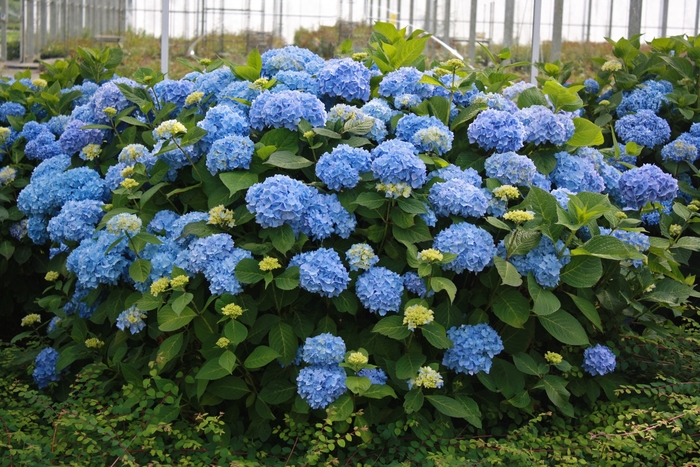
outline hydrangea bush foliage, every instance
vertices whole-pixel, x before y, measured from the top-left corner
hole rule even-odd
[[[635,112],[632,99],[613,127],[590,121],[592,85],[563,86],[551,78],[538,87],[522,85],[495,56],[496,68],[470,73],[459,59],[428,66],[421,54],[427,37],[378,22],[367,53],[325,62],[307,50],[292,47],[249,55],[246,66],[216,62],[175,82],[144,68],[129,79],[103,74],[113,63],[109,53],[82,54],[82,66],[59,61],[40,82],[0,82],[2,135],[3,266],[23,247],[34,249],[36,271],[48,286],[39,301],[42,322],[25,320],[41,340],[34,371],[39,388],[61,386],[88,362],[103,362],[109,379],[139,386],[147,373],[172,379],[179,387],[176,407],[188,412],[219,410],[238,428],[265,440],[284,419],[346,421],[368,429],[409,413],[429,421],[449,417],[475,431],[506,417],[516,421],[546,405],[573,417],[575,400],[590,405],[625,381],[624,372],[616,371],[615,350],[621,332],[646,332],[685,312],[687,302],[698,295],[683,267],[700,243],[683,233],[697,225],[694,191],[679,191],[679,161],[688,148],[672,149],[666,165],[633,165],[621,156],[620,143],[640,145],[652,140],[659,155],[671,136],[651,108]],[[696,129],[687,124],[685,145],[694,145]],[[660,99],[660,108],[675,111],[673,99]]]

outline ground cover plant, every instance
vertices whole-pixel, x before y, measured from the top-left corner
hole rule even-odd
[[[597,80],[567,84],[567,67],[545,63],[540,87],[519,81],[507,50],[488,56],[494,67],[474,72],[457,60],[428,64],[422,54],[427,37],[378,22],[365,52],[329,61],[296,46],[250,54],[244,66],[221,61],[199,63],[182,80],[170,80],[145,67],[128,77],[114,76],[123,54],[118,49],[80,50],[79,59],[55,62],[38,81],[22,75],[0,84],[3,149],[0,257],[4,287],[29,314],[11,314],[27,330],[14,338],[24,349],[10,352],[14,366],[27,369],[37,389],[53,396],[68,412],[96,400],[88,422],[74,410],[65,427],[98,432],[112,444],[106,451],[93,444],[90,451],[134,466],[149,459],[172,463],[168,447],[219,452],[213,461],[242,459],[274,466],[293,457],[304,463],[386,463],[422,458],[434,464],[484,460],[460,454],[480,445],[479,436],[502,434],[519,426],[524,437],[545,418],[591,417],[592,426],[600,426],[596,408],[648,425],[673,423],[688,436],[658,459],[683,462],[696,454],[694,381],[670,381],[661,394],[635,354],[654,351],[656,339],[684,334],[677,325],[696,314],[692,253],[699,250],[694,164],[700,148],[700,126],[693,122],[698,88],[693,38],[676,38],[640,53],[638,39],[616,41],[612,51],[621,60],[603,62]],[[598,439],[618,450],[607,460],[625,462],[634,430],[624,423]],[[620,390],[641,391],[658,410],[634,412],[617,400]],[[516,457],[520,440],[494,449]],[[33,391],[25,404],[53,404]],[[127,444],[118,432],[120,424],[135,434]],[[65,425],[48,414],[55,433]],[[637,339],[644,344],[630,350],[624,342]],[[588,450],[571,454],[592,461]]]

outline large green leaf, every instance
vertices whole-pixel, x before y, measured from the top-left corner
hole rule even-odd
[[[185,326],[196,317],[195,311],[186,306],[178,316],[168,304],[158,311],[158,330],[165,332],[170,332],[175,331]]]
[[[584,118],[574,118],[573,121],[575,127],[575,131],[573,135],[567,143],[568,145],[577,147],[592,146],[602,145],[604,141],[601,128],[594,123]]]
[[[404,402],[403,406],[406,413],[408,414],[416,412],[422,408],[424,401],[424,396],[420,388],[412,388],[404,397]]]
[[[246,384],[241,378],[234,376],[226,376],[207,385],[207,391],[225,400],[236,400],[241,398],[251,391]]]
[[[537,316],[542,325],[551,335],[564,344],[581,346],[589,344],[588,337],[582,325],[570,314],[563,310],[559,310],[552,314],[543,316]]]
[[[494,312],[499,319],[505,323],[516,328],[522,328],[529,316],[530,310],[529,301],[518,291],[514,289],[502,289],[497,295],[492,307]]]
[[[450,302],[454,302],[457,290],[456,285],[449,279],[442,277],[433,277],[430,281],[431,289],[437,293],[443,290],[447,292],[449,299],[450,297]]]
[[[230,371],[226,369],[222,368],[217,359],[207,361],[199,371],[195,377],[195,379],[206,380],[216,380],[224,377],[230,375]]]
[[[332,421],[343,421],[350,417],[354,409],[354,405],[353,400],[348,394],[344,394],[334,402],[326,409],[328,414],[328,419]]]
[[[536,376],[540,376],[540,372],[537,364],[533,358],[529,355],[523,352],[520,352],[513,355],[513,360],[515,365],[518,370],[526,374]]]
[[[602,325],[600,316],[594,304],[582,297],[577,296],[572,294],[568,294],[574,302],[580,311],[600,330],[602,330]]]
[[[229,189],[231,195],[248,188],[258,182],[258,174],[248,171],[233,171],[229,172],[220,173],[219,176],[224,185]]]
[[[183,333],[177,333],[177,334],[170,336],[160,344],[156,358],[158,368],[161,369],[180,352],[183,342]]]
[[[289,291],[294,289],[298,287],[300,282],[299,280],[300,274],[300,270],[298,266],[290,266],[281,274],[274,279],[275,285],[280,289]]]
[[[603,270],[600,258],[589,256],[578,256],[572,258],[569,264],[563,270],[560,277],[563,282],[573,287],[582,288],[590,288],[597,284],[602,275]]]
[[[417,353],[409,353],[402,356],[396,363],[396,377],[404,380],[408,380],[416,377],[420,368],[425,362],[427,358],[425,355]]]
[[[151,262],[145,259],[136,259],[129,268],[129,276],[136,282],[143,282],[147,280],[149,276],[152,267]]]
[[[431,323],[421,326],[421,331],[426,340],[436,348],[441,349],[446,349],[452,347],[453,345],[452,341],[447,337],[445,328],[440,324],[436,322],[431,322]]]
[[[401,340],[409,336],[412,332],[403,324],[403,320],[400,316],[394,315],[392,316],[384,317],[373,327],[372,332],[378,333],[397,340]]]
[[[428,395],[424,398],[440,412],[450,417],[457,418],[466,418],[472,415],[463,404],[452,398],[440,395]]]
[[[259,397],[268,404],[276,405],[290,400],[296,393],[298,387],[294,383],[280,379],[276,379],[267,383],[259,393]]]
[[[276,359],[282,356],[276,351],[267,346],[261,345],[254,349],[244,362],[244,366],[249,369],[256,369],[264,366]]]
[[[482,427],[481,419],[482,415],[479,408],[478,404],[472,398],[467,396],[463,394],[456,394],[455,398],[463,407],[466,410],[466,414],[463,418],[468,422],[478,428]]]
[[[271,155],[264,163],[265,164],[285,169],[293,170],[300,169],[313,165],[313,162],[303,157],[297,156],[293,153],[289,151],[277,151]]]
[[[270,229],[270,238],[275,249],[284,254],[294,246],[296,239],[293,229],[287,224],[283,224],[282,226]]]
[[[264,278],[264,274],[260,269],[258,261],[250,258],[241,259],[236,266],[235,274],[238,281],[243,284],[253,284],[259,282]]]
[[[292,362],[296,357],[298,342],[297,338],[291,326],[279,320],[270,330],[268,337],[270,348],[281,355],[281,361],[286,365]]]
[[[498,256],[494,257],[494,263],[504,285],[507,285],[515,287],[519,287],[522,283],[522,278],[513,264]]]
[[[605,259],[620,260],[631,259],[640,260],[645,257],[634,248],[629,246],[625,243],[617,238],[606,235],[598,235],[593,237],[580,247],[573,250],[570,253],[572,257],[588,255]]]
[[[533,274],[529,272],[527,284],[529,293],[533,300],[533,312],[538,315],[547,315],[553,313],[562,307],[558,298],[550,291],[543,289],[536,281]]]

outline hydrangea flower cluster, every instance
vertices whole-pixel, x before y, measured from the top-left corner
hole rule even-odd
[[[480,272],[491,262],[496,252],[493,238],[488,231],[469,223],[465,222],[452,225],[443,230],[435,236],[433,247],[444,253],[452,253],[458,255],[453,261],[442,265],[442,269],[454,271],[461,274],[465,269],[471,272]]]
[[[232,106],[224,105],[218,105],[210,109],[203,120],[197,123],[197,126],[207,131],[207,134],[198,143],[202,151],[207,152],[213,143],[228,136],[248,136],[250,130],[250,126],[248,120],[244,114]]]
[[[107,231],[116,235],[123,235],[134,236],[140,232],[142,225],[141,219],[137,215],[126,213],[121,213],[109,219],[106,226]]]
[[[410,143],[397,140],[388,140],[371,150],[372,159],[371,168],[374,175],[382,184],[390,184],[405,183],[416,189],[422,187],[426,180],[426,167],[424,162],[416,155],[417,151],[414,145]]]
[[[379,86],[379,95],[385,97],[394,97],[395,99],[403,95],[415,96],[419,103],[422,99],[427,98],[432,96],[432,90],[433,86],[419,82],[424,74],[414,67],[402,67],[395,71],[386,74],[383,78]]]
[[[427,290],[424,280],[416,273],[412,271],[408,271],[402,276],[404,288],[408,291],[422,298],[426,296]]]
[[[664,162],[680,162],[685,161],[691,164],[695,162],[700,155],[700,139],[691,136],[687,133],[683,133],[680,137],[664,146],[661,151],[661,155]]]
[[[229,67],[221,67],[209,72],[197,73],[194,82],[194,87],[193,91],[202,92],[204,96],[210,96],[210,102],[217,104],[217,97],[216,95],[218,91],[225,88],[235,80],[235,78]]]
[[[303,361],[311,365],[327,366],[342,363],[346,351],[346,347],[342,338],[333,335],[329,333],[322,333],[320,335],[306,339],[302,349],[302,357]]]
[[[366,150],[359,148],[353,148],[345,144],[337,145],[330,153],[325,153],[321,156],[316,165],[316,175],[332,190],[339,191],[344,188],[354,188],[359,182],[361,173],[370,171],[372,158],[371,154]]]
[[[401,299],[404,288],[402,278],[398,274],[383,267],[373,267],[358,277],[356,284],[356,294],[363,306],[373,312],[383,316],[388,312],[398,312],[401,303]]]
[[[445,351],[442,364],[458,373],[473,375],[481,371],[490,372],[493,357],[504,350],[502,340],[495,330],[485,323],[474,325],[462,325],[458,327],[453,327],[447,330],[447,337],[455,344]]]
[[[676,197],[678,190],[678,182],[669,174],[663,172],[657,165],[645,164],[640,167],[631,169],[622,174],[619,181],[619,187],[622,199],[626,204],[629,209],[640,209],[648,203],[671,201]]]
[[[564,246],[563,242],[558,241],[556,247],[549,237],[542,236],[539,245],[524,255],[514,255],[510,257],[510,261],[516,268],[521,275],[527,276],[528,273],[532,272],[537,283],[544,287],[555,287],[559,284],[561,270],[570,260],[568,249],[563,250],[560,256],[557,252],[562,250]],[[505,247],[502,241],[499,245],[499,254],[505,258]]]
[[[388,134],[387,125],[383,120],[374,117],[367,114],[357,107],[345,104],[337,104],[331,108],[326,121],[332,122],[341,121],[344,128],[352,128],[354,133],[359,134],[363,134],[368,138],[377,142],[382,142]]]
[[[310,74],[304,71],[280,71],[275,76],[277,83],[273,91],[292,90],[303,91],[315,95],[320,95],[318,80]]]
[[[47,230],[51,240],[58,243],[75,242],[80,242],[84,239],[92,236],[96,226],[102,218],[104,214],[103,203],[97,200],[83,200],[81,201],[69,201],[63,206],[58,214],[49,220]]]
[[[593,376],[601,375],[600,376],[613,372],[616,366],[616,356],[608,347],[600,344],[584,349],[584,361],[581,368]]]
[[[620,117],[638,112],[641,110],[649,110],[657,115],[663,105],[667,104],[668,100],[664,95],[673,92],[673,86],[670,82],[663,80],[648,80],[641,84],[640,87],[629,92],[624,92],[622,100],[616,109],[617,115]]]
[[[239,169],[248,169],[250,165],[254,151],[254,144],[248,136],[243,136],[234,134],[215,140],[206,156],[206,167],[213,176],[220,172],[224,172]]]
[[[374,369],[363,369],[358,372],[358,376],[362,377],[366,377],[370,379],[371,384],[383,385],[387,383],[388,377],[384,370],[380,368],[376,368]]]
[[[536,105],[519,110],[515,115],[521,122],[524,126],[526,135],[523,141],[538,145],[549,143],[559,146],[567,142],[573,136],[575,129],[572,119],[565,115],[559,114],[554,114],[549,108],[542,106]]]
[[[297,392],[303,399],[307,401],[312,409],[326,408],[346,391],[345,379],[347,373],[338,365],[343,361],[346,349],[344,340],[329,333],[324,333],[314,337],[307,338],[300,353],[303,361],[311,365],[300,370],[297,380]]]
[[[471,185],[478,187],[482,187],[483,181],[478,172],[472,168],[462,169],[459,167],[451,164],[447,166],[434,171],[428,175],[429,179],[437,177],[445,181],[449,181],[453,179],[460,179]]]
[[[323,103],[314,95],[303,92],[290,90],[273,93],[269,92],[263,92],[252,101],[249,114],[251,127],[260,130],[266,127],[273,128],[286,128],[295,132],[302,119],[306,120],[314,127],[324,127],[327,116]]]
[[[555,154],[557,164],[555,168],[549,175],[550,180],[559,188],[565,188],[573,193],[577,193],[586,191],[600,193],[605,189],[605,183],[602,177],[597,173],[594,163],[586,158],[572,155],[563,151]]]
[[[359,244],[354,244],[346,253],[346,257],[350,267],[351,271],[364,270],[370,269],[373,266],[379,261],[379,257],[375,254],[373,249],[367,243],[363,243]]]
[[[526,135],[525,128],[518,118],[508,111],[504,111],[492,109],[488,109],[479,113],[473,122],[469,125],[468,132],[469,142],[477,145],[483,149],[487,150],[494,150],[499,153],[503,153],[511,151],[516,151],[522,147],[524,143]]]
[[[136,334],[145,328],[146,324],[144,320],[148,316],[134,305],[128,309],[121,312],[117,318],[116,325],[122,332],[127,330],[132,334]]]
[[[509,86],[504,88],[501,92],[502,95],[511,100],[516,100],[524,90],[536,87],[535,84],[529,82],[523,81],[519,81]]]
[[[494,154],[487,158],[484,164],[487,177],[496,178],[500,183],[516,186],[529,186],[532,182],[537,170],[533,162],[528,157],[519,155],[512,151],[499,154]]]
[[[56,370],[56,364],[60,355],[56,350],[50,347],[48,347],[41,350],[35,359],[35,368],[32,374],[33,378],[39,389],[43,389],[47,387],[50,382],[58,382],[60,379],[60,374]]]
[[[444,381],[441,375],[435,370],[429,366],[424,366],[419,368],[416,378],[407,381],[409,390],[414,387],[431,388],[442,388]]]
[[[279,49],[270,49],[262,54],[262,75],[272,78],[280,71],[304,71],[312,75],[315,74],[323,68],[325,61],[321,57],[306,49],[295,46],[289,46]]]
[[[214,295],[219,295],[225,293],[236,295],[242,291],[242,287],[235,275],[235,268],[242,259],[253,258],[249,251],[234,247],[234,243],[230,235],[222,233],[196,239],[189,244],[187,251],[179,255],[177,260],[184,269],[193,274],[201,271],[209,282],[210,292]]]
[[[60,144],[56,140],[55,135],[46,129],[37,134],[33,139],[29,140],[25,147],[25,154],[29,160],[46,160],[61,154],[63,150]]]
[[[321,248],[316,250],[297,254],[290,262],[288,266],[299,266],[300,270],[300,284],[301,288],[312,293],[317,293],[322,296],[327,297],[333,297],[337,296],[346,289],[350,280],[350,277],[337,252],[333,250],[325,248]]]
[[[326,61],[323,67],[316,75],[318,80],[319,90],[321,93],[331,97],[338,97],[350,101],[357,99],[363,101],[369,100],[370,90],[370,70],[361,63],[348,58],[343,59],[334,59]]]
[[[666,143],[670,137],[671,131],[667,121],[659,117],[652,110],[641,110],[634,114],[624,116],[615,122],[615,130],[622,141],[626,143],[631,142],[650,148]]]
[[[485,214],[489,205],[490,197],[488,191],[480,189],[466,182],[461,178],[455,178],[443,183],[436,183],[430,189],[428,199],[433,207],[436,215],[443,217],[449,216],[453,214],[465,217],[480,217]]]
[[[84,239],[77,248],[70,252],[67,259],[66,268],[77,276],[77,284],[86,289],[94,289],[100,284],[116,284],[120,278],[126,277],[128,269],[132,261],[127,246],[127,241],[125,237],[113,247],[112,246],[120,237],[104,230],[92,237]]]
[[[584,80],[583,85],[584,83],[584,89],[588,94],[597,95],[600,91],[600,86],[598,82],[594,79],[589,78],[589,79]]]

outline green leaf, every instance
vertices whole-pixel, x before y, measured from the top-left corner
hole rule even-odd
[[[456,285],[449,279],[442,277],[434,277],[430,279],[430,284],[433,291],[438,292],[445,290],[448,295],[450,299],[450,302],[454,302],[457,290]]]
[[[550,100],[555,107],[555,112],[562,110],[569,112],[577,110],[583,106],[583,102],[578,94],[564,87],[555,80],[551,79],[546,81],[542,87],[543,93],[549,96]]]
[[[357,312],[359,305],[356,295],[352,292],[348,290],[345,290],[338,296],[331,299],[336,308],[339,312],[348,313],[353,315]]]
[[[372,332],[375,332],[397,340],[402,340],[409,336],[411,333],[403,323],[403,319],[399,316],[394,315],[392,316],[384,317],[373,327]]]
[[[227,350],[219,357],[218,362],[221,367],[228,371],[229,374],[232,373],[236,365],[236,359],[235,354],[229,350]]]
[[[564,227],[556,225],[558,219],[557,209],[558,203],[555,197],[548,192],[532,185],[527,196],[524,201],[524,206],[534,211],[537,216],[534,222],[539,222],[540,230],[551,239],[557,241]]]
[[[393,226],[392,232],[396,240],[402,243],[417,243],[431,241],[433,238],[428,227],[422,219],[417,217],[415,219],[415,225],[409,229],[400,228],[396,225]]]
[[[575,304],[578,308],[599,330],[603,329],[599,313],[594,304],[584,298],[568,293]]]
[[[296,240],[293,229],[287,224],[282,224],[284,225],[269,230],[270,234],[270,238],[275,249],[284,254],[292,248],[296,242]]]
[[[250,390],[246,384],[241,378],[234,376],[226,376],[207,385],[207,391],[225,400],[236,400],[241,398],[250,392]]]
[[[258,261],[250,258],[241,259],[236,266],[235,274],[238,281],[244,284],[255,284],[264,278],[264,273],[260,270]]]
[[[397,202],[399,208],[405,212],[411,214],[422,214],[427,212],[426,208],[423,202],[412,198],[399,198]]]
[[[697,252],[700,251],[700,238],[696,237],[682,237],[675,242],[670,248],[682,248]]]
[[[543,316],[537,316],[543,327],[554,337],[562,343],[570,345],[589,345],[588,337],[582,325],[570,314],[563,310],[559,310],[549,315]]]
[[[187,325],[196,315],[194,311],[186,306],[178,316],[169,305],[166,305],[158,311],[157,319],[158,321],[158,330],[165,332],[170,332],[175,331]]]
[[[524,255],[539,245],[541,239],[541,235],[539,232],[531,230],[525,230],[519,229],[514,232],[506,236],[504,241],[507,248],[507,253],[509,257],[513,255]]]
[[[456,400],[446,396],[436,395],[428,395],[424,397],[440,412],[450,417],[457,418],[466,418],[472,415],[466,408],[464,405]]]
[[[566,380],[560,377],[553,375],[545,375],[539,383],[534,387],[539,387],[544,388],[549,398],[553,404],[561,409],[567,405],[570,395],[569,391],[565,389]]]
[[[286,365],[290,364],[296,357],[298,345],[298,340],[291,326],[279,320],[270,330],[268,337],[270,347],[281,356],[281,361]]]
[[[376,192],[363,192],[350,204],[354,204],[366,207],[369,209],[376,209],[380,208],[386,204],[389,200],[385,197]]]
[[[224,377],[230,375],[229,371],[221,367],[219,363],[218,359],[207,361],[199,371],[195,377],[195,379],[204,380],[216,380]]]
[[[548,106],[548,103],[542,91],[535,87],[524,90],[518,97],[517,104],[520,109],[530,107],[536,105],[544,106]]]
[[[644,258],[642,254],[634,248],[615,237],[604,235],[598,235],[593,237],[581,246],[571,251],[571,257],[586,255],[594,256],[599,258],[616,260],[635,259],[640,260]]]
[[[532,311],[538,315],[548,315],[553,313],[561,308],[561,304],[558,298],[550,291],[543,289],[536,281],[532,273],[528,273],[528,290],[534,302]]]
[[[222,232],[222,230],[216,226],[208,224],[204,221],[198,221],[185,225],[181,234],[180,238],[184,238],[190,235],[194,235],[200,238],[205,237],[216,234]]]
[[[6,240],[1,243],[0,244],[0,255],[4,256],[8,261],[11,258],[13,253],[14,253],[15,249],[11,242]]]
[[[591,256],[578,256],[572,258],[569,264],[563,270],[560,277],[563,282],[573,287],[580,288],[590,288],[597,284],[601,277],[603,272],[602,264],[599,258]]]
[[[194,296],[190,293],[179,293],[179,296],[173,300],[171,305],[174,312],[179,316],[184,309],[192,300]]]
[[[494,313],[500,320],[509,325],[516,328],[522,328],[529,317],[530,313],[529,301],[517,290],[513,289],[504,289],[497,294],[492,307]]]
[[[297,288],[299,284],[300,271],[298,266],[290,266],[281,274],[274,279],[276,285],[279,289],[288,291]]]
[[[163,369],[166,364],[176,356],[177,356],[182,347],[183,341],[183,333],[177,333],[177,334],[170,336],[161,343],[159,347],[156,359],[157,365],[159,369]]]
[[[131,265],[129,269],[129,276],[136,282],[143,282],[147,280],[151,270],[151,262],[145,259],[136,259]]]
[[[270,404],[275,405],[283,403],[291,399],[296,393],[298,387],[294,383],[280,379],[276,379],[267,383],[259,393],[259,397],[264,401]]]
[[[402,356],[396,363],[396,377],[399,379],[408,380],[416,377],[420,368],[425,362],[427,358],[425,355],[417,353],[409,353]]]
[[[341,134],[338,133],[325,128],[313,128],[312,130],[315,134],[323,136],[334,139],[340,139],[342,138]]]
[[[603,145],[604,141],[601,128],[594,123],[584,118],[573,118],[573,122],[575,127],[575,131],[573,135],[567,143],[568,145],[576,147]]]
[[[267,346],[261,345],[254,349],[244,362],[244,366],[249,369],[256,369],[264,366],[276,359],[282,357],[279,353]]]
[[[476,103],[478,104],[473,104],[460,111],[458,115],[455,117],[450,126],[450,129],[454,131],[458,127],[463,124],[469,122],[477,116],[479,112],[488,108],[487,104],[481,103]]]
[[[525,383],[523,375],[514,365],[507,361],[499,358],[493,358],[492,362],[492,366],[489,374],[498,391],[501,392],[506,399],[511,397],[522,390]]]
[[[389,386],[385,384],[372,384],[369,388],[363,392],[362,396],[369,398],[376,399],[380,399],[389,396],[395,398],[397,398],[395,391]]]
[[[219,177],[222,182],[229,190],[231,196],[240,191],[245,190],[259,181],[258,174],[247,171],[232,171],[230,172],[219,173]]]
[[[72,345],[74,346],[65,347],[59,350],[60,355],[56,362],[56,372],[59,372],[66,368],[71,364],[76,361],[88,357],[89,353],[84,345]]]
[[[478,428],[482,428],[481,418],[482,416],[478,404],[471,398],[465,395],[461,394],[456,394],[455,397],[457,401],[461,404],[466,411],[467,415],[463,417],[467,422],[473,425]]]
[[[422,334],[431,345],[438,349],[446,349],[452,347],[453,345],[452,341],[446,336],[445,328],[440,324],[434,321],[420,327]]]
[[[255,401],[255,410],[258,415],[263,419],[270,420],[274,420],[274,415],[270,409],[267,405],[262,399],[258,397]]]
[[[236,320],[230,320],[224,327],[224,336],[230,340],[233,345],[237,345],[245,341],[248,335],[248,330],[243,324]]]
[[[313,162],[303,157],[297,156],[293,153],[289,151],[277,151],[270,156],[264,163],[265,164],[285,169],[294,170],[301,169],[313,165]]]
[[[345,383],[348,389],[355,394],[362,394],[371,387],[371,383],[370,379],[366,377],[354,376],[348,376]]]
[[[408,414],[416,412],[422,408],[424,401],[424,396],[422,392],[419,388],[412,388],[404,397],[404,402],[403,406],[406,413]]]
[[[274,146],[281,151],[288,151],[294,154],[298,151],[298,132],[283,128],[267,130],[260,140],[260,143],[266,146]]]
[[[531,356],[523,352],[520,352],[513,355],[514,363],[517,369],[526,374],[536,376],[540,376],[537,363],[535,361]]]
[[[522,278],[515,267],[509,262],[500,257],[496,256],[494,258],[494,263],[504,285],[507,285],[515,287],[519,287],[522,283]]]
[[[328,414],[328,420],[335,421],[344,421],[351,416],[354,409],[354,405],[353,400],[348,394],[344,394],[334,402],[326,409]]]

